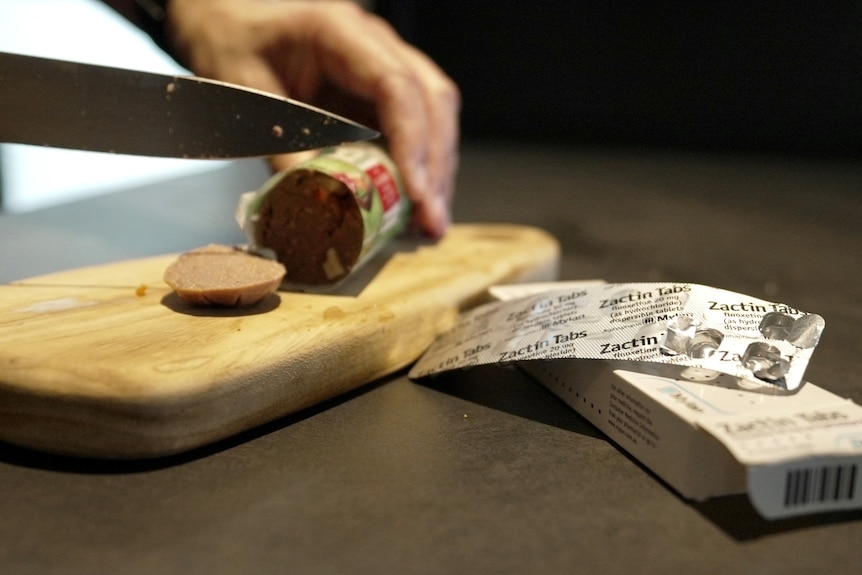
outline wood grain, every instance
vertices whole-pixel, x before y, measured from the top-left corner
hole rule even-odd
[[[536,228],[502,225],[455,225],[441,243],[395,254],[357,296],[282,292],[246,310],[194,308],[179,300],[161,280],[165,268],[176,258],[175,254],[67,271],[0,286],[0,440],[50,452],[100,458],[135,458],[165,456],[204,445],[329,399],[411,364],[438,335],[450,327],[458,311],[480,302],[487,287],[500,283],[554,279],[560,253],[556,240]]]

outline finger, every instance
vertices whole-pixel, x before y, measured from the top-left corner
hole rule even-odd
[[[214,67],[214,76],[223,81],[228,82],[287,97],[290,95],[279,77],[272,69],[267,62],[255,57],[248,57],[240,59],[222,59]]]
[[[330,10],[324,27],[319,21],[304,28],[309,35],[307,45],[314,47],[314,55],[328,80],[344,91],[376,103],[380,130],[389,143],[391,154],[403,175],[409,196],[416,206],[416,221],[423,229],[433,235],[440,235],[445,226],[445,213],[434,205],[434,192],[429,186],[429,141],[431,130],[422,81],[413,68],[414,57],[411,50],[395,33],[389,25],[377,17],[341,4],[328,2],[316,5]],[[365,18],[359,23],[356,18]],[[357,35],[357,29],[364,32]]]
[[[458,162],[460,94],[455,84],[427,55],[400,39],[387,23],[381,26],[380,39],[387,44],[390,51],[399,58],[404,69],[409,71],[411,81],[420,94],[423,107],[422,116],[425,126],[415,123],[416,132],[408,131],[400,137],[397,133],[390,135],[390,140],[394,139],[396,144],[402,143],[410,152],[425,154],[418,159],[425,165],[420,170],[424,170],[425,186],[424,190],[415,189],[417,223],[433,236],[442,236],[450,221],[451,200],[453,196]],[[387,112],[384,108],[389,105],[390,100],[382,98],[378,102],[379,116],[384,117]],[[395,118],[404,127],[409,118]]]
[[[412,61],[412,67],[421,79],[429,133],[427,140],[428,151],[427,163],[429,195],[427,221],[438,232],[434,235],[442,235],[450,221],[451,202],[455,188],[455,180],[458,164],[458,150],[460,134],[459,118],[461,101],[459,90],[453,81],[447,76],[423,53],[411,47],[408,54]]]

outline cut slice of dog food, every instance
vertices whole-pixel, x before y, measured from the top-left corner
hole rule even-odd
[[[183,300],[195,305],[205,305],[239,307],[251,305],[260,301],[274,292],[278,288],[286,273],[285,267],[279,262],[247,253],[233,247],[213,244],[181,254],[166,270],[163,279]]]

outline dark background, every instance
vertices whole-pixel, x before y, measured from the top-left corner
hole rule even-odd
[[[398,0],[378,1],[379,10],[405,37],[432,56],[459,84],[463,98],[463,127],[465,138],[538,139],[590,144],[654,146],[851,156],[862,152],[862,2],[675,2],[639,3],[538,0],[522,3]]]

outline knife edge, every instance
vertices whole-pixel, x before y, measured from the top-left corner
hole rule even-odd
[[[285,97],[225,82],[194,76],[168,75],[0,52],[0,141],[93,151],[146,156],[209,159],[256,157],[314,149],[378,137],[378,132],[331,112]]]

